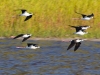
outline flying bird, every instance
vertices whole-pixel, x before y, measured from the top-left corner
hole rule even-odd
[[[91,26],[69,26],[75,28],[76,30],[77,31],[73,34],[83,35],[89,33],[87,32],[83,31],[87,29]]]
[[[22,13],[22,14],[19,15],[22,16],[26,16],[25,20],[23,21],[25,21],[29,20],[32,16],[33,14],[32,13],[28,13],[27,10],[21,9]]]
[[[22,43],[23,42],[27,40],[27,39],[31,37],[31,34],[20,34],[18,35],[12,39],[15,39],[21,37],[23,37]]]
[[[75,28],[76,30],[76,32],[80,30],[83,31],[88,29],[89,28],[91,27],[86,25],[82,26],[74,26],[68,25],[71,27]]]
[[[74,46],[75,44],[74,51],[75,51],[80,47],[81,43],[81,41],[83,41],[87,39],[82,40],[84,39],[74,39],[74,41],[73,39],[67,49],[68,50]]]
[[[31,43],[27,43],[27,44],[26,48],[35,49],[39,48],[41,47],[36,44]]]
[[[27,43],[27,46],[25,47],[19,47],[19,46],[15,48],[23,48],[32,49],[36,49],[41,47],[37,45],[39,44]]]
[[[75,12],[76,13],[82,15],[82,19],[85,20],[89,20],[93,18],[94,18],[94,14],[93,13],[89,15],[87,15]]]

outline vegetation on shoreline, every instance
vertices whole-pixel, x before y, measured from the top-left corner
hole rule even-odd
[[[100,38],[99,28],[100,28],[99,18],[100,14],[99,15],[100,9],[99,10],[100,2],[100,1],[96,0],[62,0],[3,0],[2,2],[1,0],[0,12],[1,16],[0,14],[0,36],[7,36],[17,35],[21,33],[31,33],[33,37],[65,37],[65,38],[69,37],[74,38],[72,37],[77,37],[77,35],[73,35],[73,34],[75,31],[76,30],[70,27],[68,26],[70,25],[76,25],[74,26],[81,25],[89,25],[93,28],[89,28],[87,31],[90,33],[83,36],[81,37],[88,38]],[[21,17],[17,16],[21,13],[21,11],[17,9],[26,9],[28,12],[36,14],[31,18],[31,19],[25,22],[24,21],[25,17]],[[85,21],[78,18],[81,18],[81,15],[75,13],[75,11],[79,12],[80,13],[89,14],[94,13],[94,16],[95,18],[88,21]]]

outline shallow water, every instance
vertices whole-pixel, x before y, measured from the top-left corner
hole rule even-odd
[[[41,40],[28,40],[22,43],[21,40],[15,39],[17,40],[7,39],[0,39],[0,75],[100,75],[100,42],[90,41],[83,41],[80,48],[76,51],[74,53],[73,48],[67,51],[67,48],[70,43],[70,42],[59,41]],[[34,50],[30,49],[16,49],[16,46],[26,46],[27,41],[28,42],[35,43],[40,45],[42,47],[39,49]]]

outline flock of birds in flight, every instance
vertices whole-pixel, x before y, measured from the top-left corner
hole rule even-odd
[[[74,26],[68,25],[71,27],[75,28],[76,30],[75,34],[79,35],[83,35],[89,33],[84,30],[86,30],[91,27],[89,26]],[[75,52],[80,46],[82,41],[87,40],[85,39],[73,39],[67,49],[68,50],[74,46],[75,46],[74,49]],[[26,21],[30,19],[30,17],[31,19],[33,14],[32,13],[28,13],[27,10],[25,10],[21,9],[22,13],[22,14],[19,15],[22,16],[26,16],[25,20],[23,21]],[[22,37],[23,38],[22,42],[26,41],[28,39],[33,35],[30,34],[20,34],[16,36],[12,39],[18,39],[16,38]],[[87,15],[75,12],[76,13],[82,15],[82,20],[89,20],[93,18],[94,16],[94,14],[93,13],[89,15]],[[27,43],[27,46],[24,48],[34,49],[40,48],[41,47],[36,44],[31,43]],[[22,48],[24,47],[16,47],[18,48]]]

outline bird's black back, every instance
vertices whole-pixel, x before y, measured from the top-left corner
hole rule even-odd
[[[84,19],[86,16],[85,14],[81,14]]]
[[[38,44],[28,43],[27,44],[28,47],[32,45],[34,46]]]
[[[75,28],[77,33],[79,31],[82,30],[83,31],[81,26],[69,26]]]
[[[91,17],[95,15],[92,13],[92,14],[87,16],[87,17]]]
[[[25,11],[28,11],[23,9],[21,10],[23,14]]]

